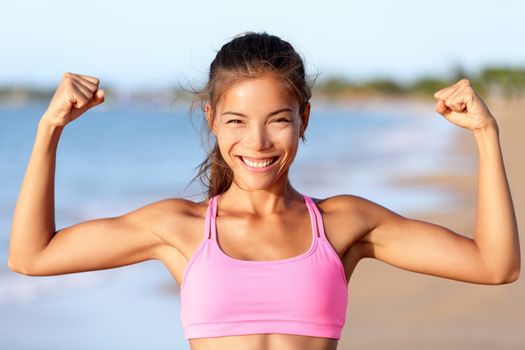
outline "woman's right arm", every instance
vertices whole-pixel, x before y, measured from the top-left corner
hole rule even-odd
[[[74,120],[91,107],[98,105],[104,101],[104,92],[98,89],[98,79],[87,76],[65,73],[47,110],[42,117],[39,123],[32,152],[17,200],[11,228],[8,265],[11,270],[28,275],[53,275],[103,269],[131,264],[157,257],[157,250],[165,243],[155,231],[157,221],[168,201],[160,201],[120,216],[82,222],[56,232],[54,214],[54,185],[56,153],[61,133],[66,124]]]

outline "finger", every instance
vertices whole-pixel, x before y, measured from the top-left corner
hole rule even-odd
[[[434,96],[437,99],[446,99],[450,96],[456,91],[466,86],[471,86],[470,81],[467,79],[462,79],[451,85],[440,90],[435,93]]]
[[[72,106],[76,109],[80,109],[84,107],[88,102],[89,101],[83,94],[79,92],[80,93],[72,94],[68,97],[68,100]]]
[[[92,99],[86,104],[85,108],[86,110],[102,103],[105,101],[105,91],[100,89],[101,90],[97,90]]]
[[[78,75],[81,77],[84,79],[85,79],[91,82],[92,83],[96,84],[98,87],[99,81],[99,79],[98,78],[86,75]]]
[[[455,85],[451,85],[440,90],[434,94],[434,97],[437,99],[441,99],[445,100],[449,96],[456,90],[456,86]]]
[[[439,91],[439,93],[437,97],[435,98],[446,100],[457,91],[460,87],[456,84],[452,85]]]
[[[67,72],[63,74],[63,80],[68,79],[78,82],[88,83],[89,85],[93,85],[94,87],[98,87],[99,81],[97,78],[85,75],[77,74],[69,72]]]
[[[105,97],[105,90],[101,89],[99,89],[96,93],[97,98],[102,99],[106,98]]]
[[[88,89],[76,83],[72,86],[72,90],[73,94],[77,97],[77,103],[74,108],[81,109],[92,99],[94,94]]]
[[[434,98],[437,99],[441,99],[444,93],[450,89],[450,86],[443,88],[434,93]]]
[[[456,84],[460,86],[471,86],[470,80],[469,80],[465,78],[464,78],[460,80],[456,83]]]
[[[102,103],[105,99],[105,90],[100,89],[98,90],[97,90],[94,96],[94,99],[97,103],[98,104]]]
[[[439,100],[436,104],[435,108],[436,112],[444,116],[448,115],[451,111],[446,105],[444,100]]]
[[[464,112],[467,108],[467,103],[470,101],[471,95],[469,90],[472,90],[467,86],[463,86],[449,96],[445,102],[448,107],[452,110],[456,112]]]
[[[454,83],[441,89],[434,94],[434,97],[438,99],[445,99],[452,94],[452,92],[456,90],[458,86],[458,83]]]
[[[83,78],[82,77],[78,77],[76,81],[80,84],[89,88],[93,93],[97,91],[99,84]]]
[[[62,81],[57,89],[57,91],[62,90],[66,91],[68,95],[69,94],[83,93],[87,97],[93,93],[89,93],[89,89],[85,90],[78,86],[81,84],[77,81],[79,80],[78,76],[72,73],[66,72],[63,76]]]
[[[74,87],[76,89],[82,93],[86,98],[90,99],[93,97],[94,93],[94,91],[88,87],[79,82],[75,82]]]

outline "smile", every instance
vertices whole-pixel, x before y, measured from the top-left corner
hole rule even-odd
[[[262,170],[266,168],[269,168],[278,158],[279,157],[274,157],[262,159],[257,159],[241,156],[239,157],[242,161],[248,168],[253,169]]]

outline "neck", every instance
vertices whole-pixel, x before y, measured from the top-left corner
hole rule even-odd
[[[303,201],[302,195],[296,190],[292,186],[287,176],[283,176],[281,180],[269,188],[264,189],[250,190],[242,189],[234,180],[228,190],[219,196],[222,205],[227,207],[234,206],[237,210],[250,213],[255,215],[262,216],[278,212],[287,210],[293,201]]]

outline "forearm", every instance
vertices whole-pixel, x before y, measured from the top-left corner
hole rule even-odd
[[[45,248],[51,239],[55,231],[54,202],[54,180],[55,174],[56,152],[62,128],[50,126],[40,121],[32,151],[16,204],[10,235],[9,260],[9,265],[20,266],[27,264],[35,256]]]
[[[511,281],[516,279],[520,268],[520,251],[517,224],[512,199],[505,171],[499,139],[499,130],[495,122],[494,125],[482,131],[475,132],[474,135],[478,146],[479,158],[478,191],[475,234],[474,239],[487,266],[496,280],[505,281]]]

